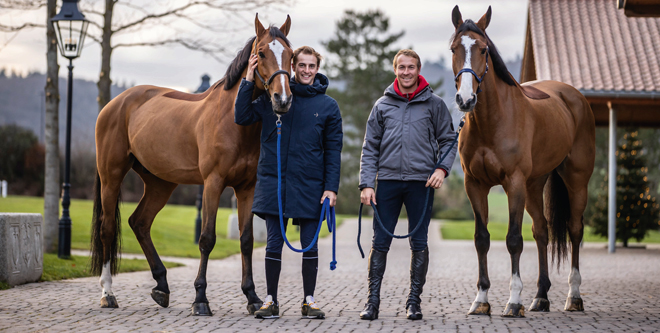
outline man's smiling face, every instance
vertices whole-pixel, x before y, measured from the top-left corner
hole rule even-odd
[[[397,65],[395,71],[396,76],[398,80],[399,88],[402,90],[414,90],[418,82],[418,77],[420,73],[420,68],[418,67],[418,63],[416,59],[402,54],[397,58]]]
[[[293,67],[295,74],[295,78],[298,83],[310,85],[314,82],[315,76],[319,69],[317,63],[317,59],[313,54],[308,54],[300,53],[297,57],[296,63]]]

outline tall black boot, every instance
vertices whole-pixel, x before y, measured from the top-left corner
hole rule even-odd
[[[378,318],[380,299],[380,290],[384,273],[386,268],[387,252],[381,252],[372,248],[369,256],[368,279],[369,294],[367,302],[363,310],[360,314],[360,318],[366,320],[373,320]]]
[[[423,290],[423,287],[426,281],[426,275],[428,270],[429,258],[428,247],[421,251],[413,251],[411,257],[411,262],[410,275],[411,277],[410,290],[407,302],[406,301],[407,318],[413,320],[418,320],[423,318],[420,305],[421,301],[420,296]]]

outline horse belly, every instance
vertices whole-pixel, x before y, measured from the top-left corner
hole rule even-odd
[[[203,180],[199,170],[198,161],[198,149],[194,126],[196,122],[188,117],[177,116],[174,112],[143,112],[139,114],[132,115],[128,130],[131,152],[148,171],[159,178],[178,184],[201,184]]]

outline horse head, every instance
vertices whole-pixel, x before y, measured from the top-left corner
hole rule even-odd
[[[455,99],[459,109],[464,112],[469,112],[473,110],[477,102],[477,94],[481,91],[480,85],[489,68],[488,61],[490,43],[485,31],[490,21],[491,15],[491,7],[489,6],[487,11],[479,20],[476,24],[470,19],[463,21],[459,8],[455,6],[452,13],[452,21],[456,29],[451,41],[452,61],[452,66],[455,76],[455,82],[457,90]]]
[[[290,46],[290,43],[286,37],[290,29],[291,21],[288,15],[286,21],[279,29],[273,26],[266,29],[260,22],[257,14],[255,21],[256,38],[252,47],[252,54],[256,54],[259,58],[257,67],[255,71],[256,83],[257,88],[265,91],[269,94],[274,112],[281,115],[286,113],[289,109],[293,98],[289,86],[289,82],[293,52]]]

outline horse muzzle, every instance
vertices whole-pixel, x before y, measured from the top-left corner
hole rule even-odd
[[[279,115],[282,115],[288,112],[290,108],[293,99],[293,95],[291,95],[284,97],[278,93],[274,93],[271,99],[272,103],[272,107],[274,112]]]
[[[455,96],[456,103],[458,107],[459,110],[463,112],[469,112],[473,110],[476,104],[477,100],[477,95],[474,93],[472,93],[469,99],[465,100],[462,97],[458,92]]]

